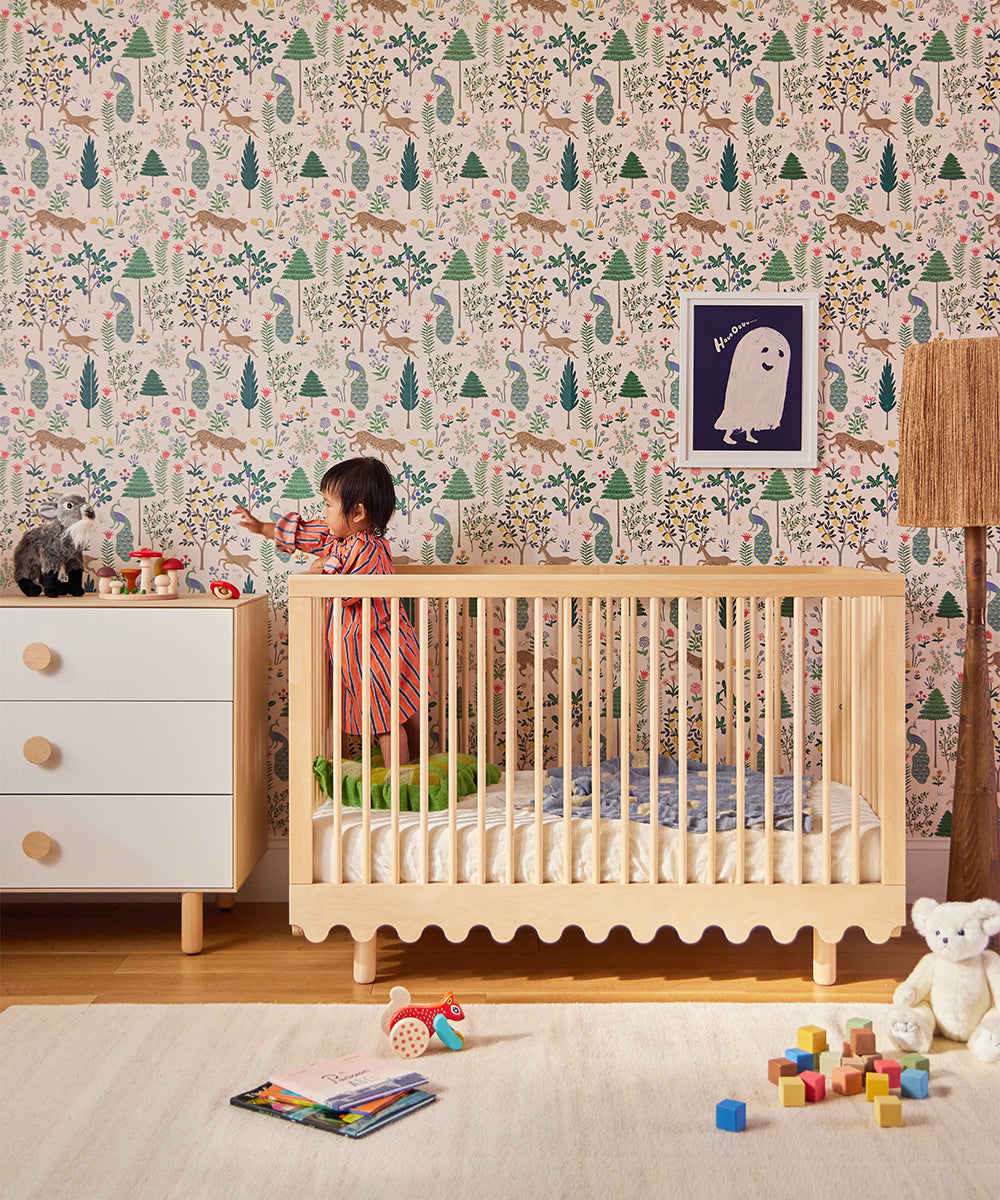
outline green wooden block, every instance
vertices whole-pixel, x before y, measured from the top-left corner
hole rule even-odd
[[[850,1034],[850,1030],[854,1028],[864,1028],[869,1029],[873,1028],[873,1022],[869,1019],[858,1017],[852,1017],[847,1020],[846,1025],[847,1036],[849,1041]]]
[[[899,1057],[898,1060],[903,1068],[926,1071],[929,1076],[929,1060],[926,1056],[914,1053],[909,1053]]]

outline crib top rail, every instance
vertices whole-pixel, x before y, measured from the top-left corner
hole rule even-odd
[[[821,566],[729,567],[624,566],[472,565],[462,568],[400,564],[396,576],[294,574],[288,577],[290,598],[374,597],[441,598],[571,597],[616,598],[624,596],[678,598],[753,596],[761,599],[793,597],[903,597],[906,583],[900,574]]]

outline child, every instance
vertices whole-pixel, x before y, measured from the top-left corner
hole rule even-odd
[[[275,523],[261,521],[240,505],[235,508],[241,527],[275,541],[276,548],[287,554],[302,551],[318,555],[325,573],[393,574],[394,567],[385,529],[397,506],[391,476],[385,464],[374,458],[358,457],[340,462],[327,471],[320,484],[325,504],[322,518],[306,520],[291,512]],[[391,673],[390,602],[382,598],[371,599],[371,727],[377,735],[385,766],[390,764]],[[419,645],[412,624],[400,608],[399,623],[399,761],[406,764],[419,750]],[[342,628],[343,720],[345,732],[362,734],[361,600],[344,599]],[[332,652],[334,632],[328,615],[328,649]]]

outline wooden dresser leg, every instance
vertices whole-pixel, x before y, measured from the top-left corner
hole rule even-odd
[[[820,935],[817,929],[813,930],[813,978],[816,985],[827,986],[834,984],[836,980],[837,948],[837,942],[826,942]]]
[[[203,895],[199,892],[184,892],[181,896],[181,949],[186,954],[198,954],[203,948]]]
[[[221,892],[216,894],[215,900],[216,908],[220,911],[231,910],[235,904],[236,894],[232,892]]]
[[[376,975],[377,935],[365,941],[354,939],[354,960],[353,973],[355,982],[361,984],[373,983]]]

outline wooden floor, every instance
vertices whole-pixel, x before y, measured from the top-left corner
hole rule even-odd
[[[384,1002],[391,984],[404,983],[417,1001],[433,1002],[451,988],[461,1002],[760,1001],[828,1001],[889,1002],[895,985],[905,978],[927,947],[911,927],[884,945],[872,945],[855,929],[839,944],[837,984],[825,989],[812,984],[812,932],[804,930],[790,945],[781,945],[760,929],[741,945],[732,945],[714,928],[691,947],[666,929],[647,945],[636,944],[623,930],[615,930],[606,942],[593,946],[574,928],[551,946],[524,929],[508,944],[494,942],[484,930],[475,930],[465,943],[452,945],[435,929],[409,945],[386,933],[379,936],[378,975],[373,985],[356,985],[352,978],[352,943],[341,930],[319,945],[291,935],[285,904],[241,904],[222,912],[209,902],[204,909],[204,951],[193,957],[179,950],[180,903],[26,903],[7,900],[0,907],[0,1005],[60,1003],[262,1003]]]

